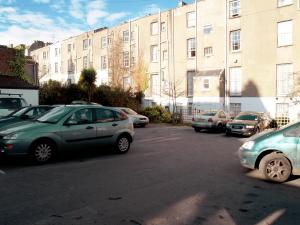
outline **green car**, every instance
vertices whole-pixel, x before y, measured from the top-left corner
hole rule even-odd
[[[299,152],[300,144],[300,121],[287,125],[277,130],[267,130],[255,135],[249,139],[239,148],[239,153],[241,164],[245,167],[253,169],[259,169],[264,178],[272,181],[279,182],[284,182],[289,178],[291,174],[296,175],[300,175],[300,156]]]
[[[47,162],[53,158],[54,154],[62,150],[72,150],[75,148],[88,149],[92,147],[96,147],[106,145],[113,145],[115,150],[119,153],[125,153],[130,149],[130,144],[133,140],[134,132],[132,122],[125,113],[112,108],[93,105],[69,105],[57,107],[35,120],[30,122],[24,122],[15,126],[11,125],[6,127],[0,131],[0,153],[8,155],[22,155],[29,154],[36,162],[41,163]]]

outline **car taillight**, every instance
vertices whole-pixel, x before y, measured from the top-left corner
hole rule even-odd
[[[128,118],[129,117],[125,114],[127,113],[121,112],[120,115],[121,120],[124,120]]]
[[[208,122],[213,122],[212,118],[210,118],[209,117]]]

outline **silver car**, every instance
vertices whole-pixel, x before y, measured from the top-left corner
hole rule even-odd
[[[218,110],[214,111],[204,111],[199,114],[200,115],[195,115],[192,120],[192,126],[197,133],[203,129],[215,130],[220,131],[225,131],[226,124],[230,119],[227,113],[222,110]]]
[[[123,107],[118,107],[116,108],[126,113],[128,117],[130,117],[135,127],[145,127],[148,123],[149,125],[149,118],[143,115],[138,114],[138,113],[133,110],[129,108]]]

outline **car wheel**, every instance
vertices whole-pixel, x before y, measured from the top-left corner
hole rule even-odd
[[[262,158],[262,159],[259,165],[259,169],[264,178],[275,182],[280,182],[278,183],[284,182],[290,177],[291,173],[291,165],[289,161],[283,154],[279,153],[271,153]]]
[[[199,128],[195,127],[194,130],[196,132],[200,132],[202,130]]]
[[[55,148],[54,144],[49,141],[40,141],[36,143],[35,143],[32,148],[32,157],[35,162],[41,164],[49,162],[53,157],[54,156]]]
[[[217,132],[222,132],[223,131],[223,127],[222,124],[218,124],[217,127]]]
[[[123,154],[128,152],[130,148],[130,141],[128,137],[124,135],[122,136],[120,136],[117,140],[116,144],[115,145],[115,149],[117,153]]]
[[[231,133],[227,128],[225,132],[226,136],[231,136]]]

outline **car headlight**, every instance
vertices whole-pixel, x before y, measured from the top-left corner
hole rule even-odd
[[[18,138],[16,137],[20,136],[16,133],[12,133],[12,134],[7,135],[2,138],[5,140],[14,140]]]
[[[250,129],[255,127],[252,125],[246,125],[246,129]]]
[[[242,146],[242,148],[250,150],[252,149],[255,143],[254,141],[249,141],[245,142]]]

